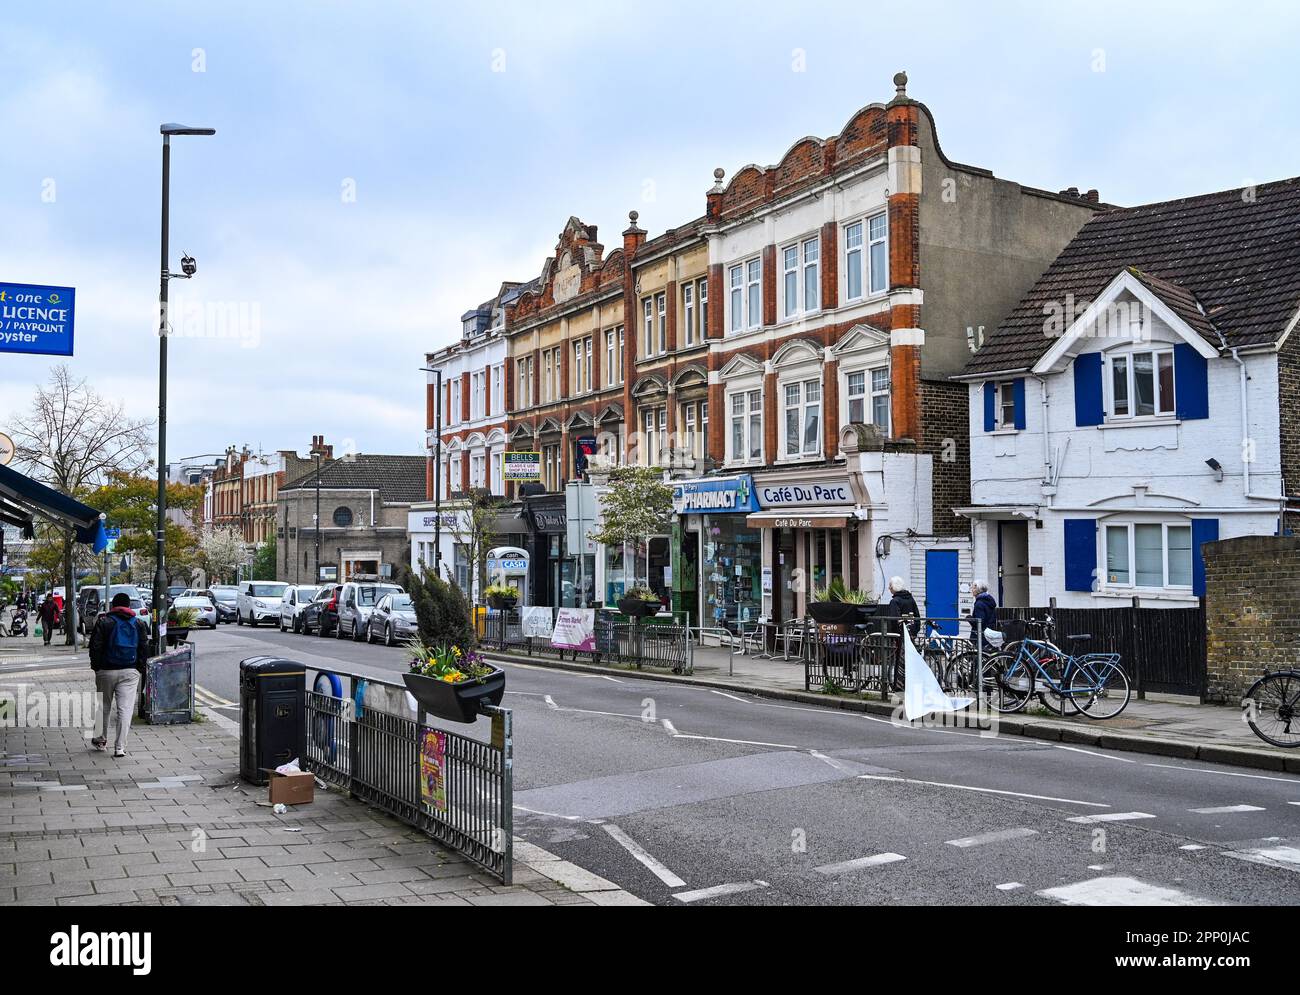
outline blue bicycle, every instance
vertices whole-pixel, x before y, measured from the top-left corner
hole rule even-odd
[[[1021,712],[1035,695],[1046,708],[1060,715],[1082,714],[1090,719],[1108,719],[1120,714],[1128,704],[1131,694],[1128,678],[1119,664],[1120,656],[1116,653],[1088,653],[1076,655],[1067,652],[1051,641],[1052,621],[1049,617],[1045,624],[1045,639],[1026,638],[985,661],[984,686],[990,702],[1001,713]],[[1066,642],[1082,642],[1092,638],[1090,633],[1067,636]]]

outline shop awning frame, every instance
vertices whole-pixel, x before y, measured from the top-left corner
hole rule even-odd
[[[92,545],[97,553],[107,545],[101,512],[7,466],[0,466],[0,517],[21,527],[31,524],[34,516],[38,515],[56,523],[74,529],[78,542]]]

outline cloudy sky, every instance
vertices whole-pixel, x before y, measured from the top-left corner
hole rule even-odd
[[[227,444],[305,450],[313,433],[366,452],[419,453],[423,426],[422,354],[459,336],[458,316],[508,280],[535,276],[569,214],[595,224],[611,249],[633,207],[652,235],[700,214],[713,167],[775,162],[803,134],[833,135],[860,105],[891,98],[893,72],[907,69],[910,95],[929,104],[948,156],[1041,188],[1097,187],[1111,203],[1136,204],[1300,174],[1296,54],[1300,14],[1280,4],[1026,3],[655,3],[139,2],[41,2],[10,8],[0,31],[1,210],[0,280],[77,287],[76,372],[144,418],[156,414],[160,122],[213,125],[216,137],[178,139],[172,149],[172,257],[197,256],[198,278],[173,284],[169,455],[221,452]],[[55,362],[47,357],[0,355],[0,431]]]

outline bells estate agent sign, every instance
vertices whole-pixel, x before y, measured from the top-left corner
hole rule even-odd
[[[0,282],[0,352],[66,356],[73,356],[73,339],[75,292],[73,288],[7,283]]]
[[[503,464],[503,479],[507,481],[530,481],[539,480],[541,476],[541,454],[537,452],[506,452],[502,454]]]

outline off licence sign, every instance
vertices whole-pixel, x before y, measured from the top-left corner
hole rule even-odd
[[[522,481],[539,480],[541,476],[541,454],[537,452],[506,452],[502,454],[503,460],[503,478],[508,481]]]
[[[69,356],[73,355],[75,292],[73,288],[0,282],[0,352]]]

